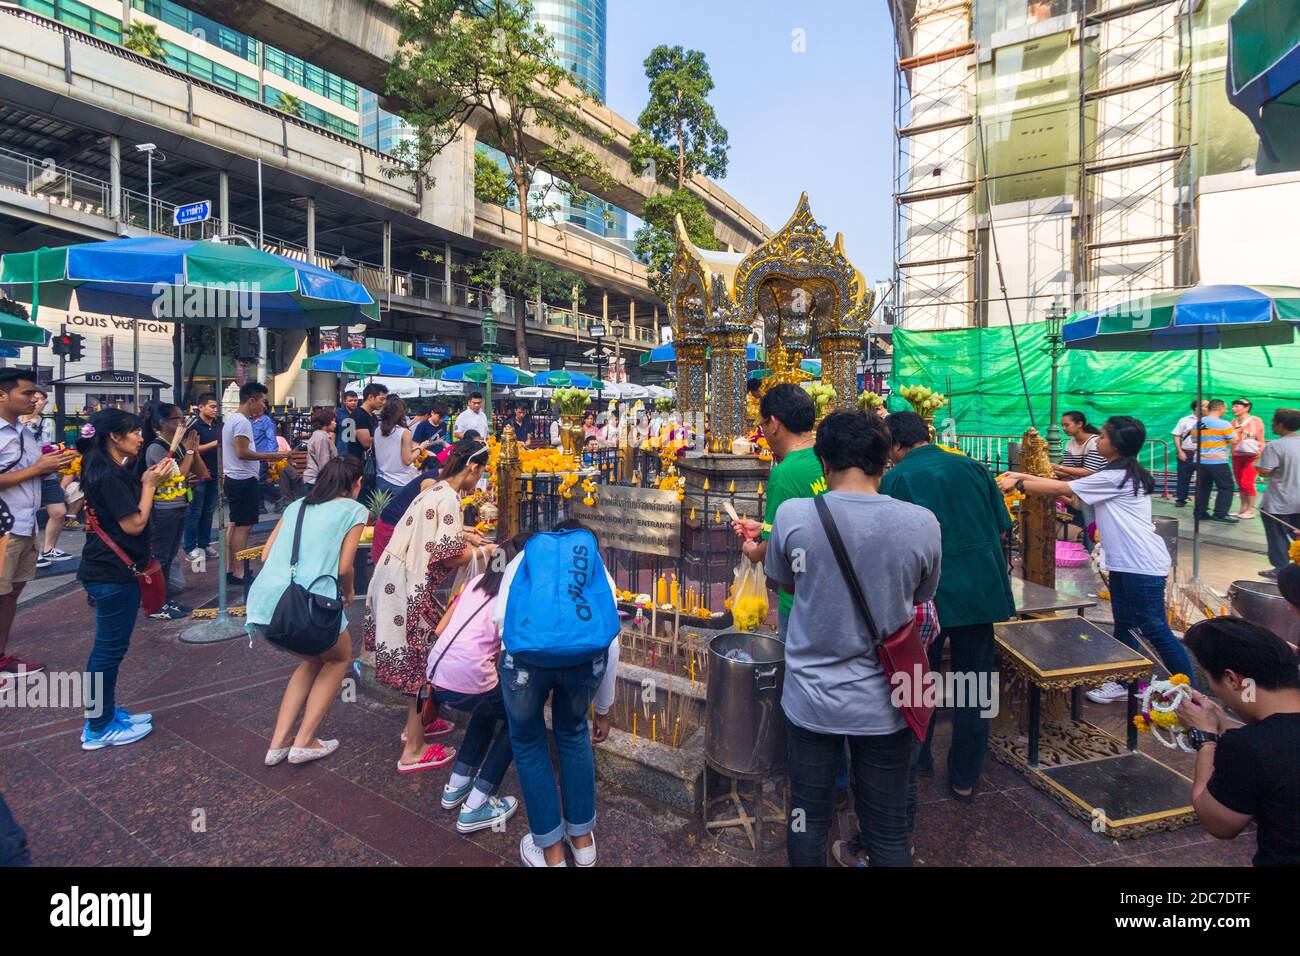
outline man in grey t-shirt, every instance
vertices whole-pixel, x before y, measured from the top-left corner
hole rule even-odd
[[[794,592],[785,648],[786,670],[781,704],[787,720],[787,746],[792,806],[804,809],[803,826],[786,835],[790,865],[824,865],[839,756],[848,740],[854,793],[864,849],[873,865],[910,865],[905,812],[912,734],[891,701],[891,688],[818,515],[815,499],[790,499],[778,507],[766,553],[765,571],[772,584]],[[941,541],[939,524],[930,510],[878,494],[880,481],[893,444],[886,426],[876,415],[848,411],[832,413],[819,426],[814,450],[823,467],[828,489],[823,495],[882,636],[893,633],[915,616],[915,605],[934,598],[940,575]]]
[[[1289,552],[1292,536],[1290,527],[1300,527],[1300,409],[1278,408],[1273,416],[1272,429],[1279,438],[1266,444],[1259,458],[1257,469],[1268,481],[1260,506],[1268,550],[1268,555],[1272,570],[1260,571],[1261,576],[1276,580],[1277,572],[1290,563]]]

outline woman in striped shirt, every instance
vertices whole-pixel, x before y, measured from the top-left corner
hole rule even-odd
[[[1062,455],[1062,462],[1054,467],[1055,478],[1066,481],[1088,476],[1102,469],[1108,463],[1097,447],[1100,430],[1088,423],[1082,411],[1067,411],[1062,416],[1061,427],[1070,439]],[[1095,524],[1095,514],[1092,506],[1081,501],[1077,510],[1072,507],[1071,511],[1079,515],[1083,524],[1083,544],[1090,553],[1094,543],[1089,529]]]

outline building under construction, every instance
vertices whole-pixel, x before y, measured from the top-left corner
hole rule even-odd
[[[1300,205],[1300,176],[1256,176],[1257,135],[1246,118],[1229,104],[1224,87],[1229,18],[1241,0],[888,0],[895,27],[895,323],[911,331],[995,326],[1038,320],[1056,303],[1069,310],[1090,309],[1202,281],[1300,282],[1295,264],[1243,253],[1242,190],[1280,221]]]

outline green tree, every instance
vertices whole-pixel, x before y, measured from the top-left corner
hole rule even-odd
[[[281,111],[295,117],[301,118],[303,114],[303,103],[297,96],[283,92],[279,92],[276,99],[275,107]]]
[[[539,170],[544,168],[565,183],[610,184],[610,176],[592,153],[577,142],[581,137],[597,137],[580,112],[588,96],[574,86],[557,58],[554,44],[544,28],[533,20],[533,9],[528,0],[400,0],[397,9],[399,32],[398,47],[387,76],[387,93],[403,105],[401,115],[415,133],[399,147],[396,159],[402,168],[432,186],[427,170],[432,157],[458,137],[468,120],[482,121],[479,135],[505,153],[518,208],[520,266],[530,257],[528,225],[534,181]],[[523,291],[516,291],[516,342],[520,363],[528,367]],[[563,190],[581,194],[581,188],[556,185]]]
[[[474,262],[459,269],[471,283],[489,289],[500,287],[506,295],[514,299],[516,312],[516,329],[521,328],[517,317],[528,301],[563,302],[568,306],[575,296],[580,304],[585,301],[585,283],[581,276],[534,255],[524,255],[512,249],[497,249],[486,252]]]
[[[727,173],[728,133],[719,122],[708,96],[715,86],[703,52],[661,45],[654,48],[644,62],[646,75],[649,81],[649,101],[638,119],[639,131],[632,144],[634,170],[642,173],[651,162],[658,181],[680,190],[697,174],[721,178]]]
[[[643,209],[644,224],[634,235],[634,252],[646,263],[648,270],[647,283],[664,303],[670,300],[670,276],[676,242],[675,217],[680,214],[691,242],[703,249],[713,250],[721,247],[713,234],[713,223],[707,213],[704,199],[686,188],[648,198]]]
[[[475,151],[475,196],[479,201],[505,207],[510,200],[512,193],[511,185],[505,170],[487,154],[481,151]]]
[[[159,62],[166,61],[166,51],[163,41],[154,24],[140,21],[133,21],[128,26],[123,45],[133,52]]]

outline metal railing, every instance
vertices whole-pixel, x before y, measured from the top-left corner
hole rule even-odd
[[[995,472],[1010,470],[1018,461],[1018,449],[1013,459],[1011,444],[1020,444],[1023,435],[958,434],[940,437],[940,440],[958,449],[970,457],[982,462]],[[1154,477],[1162,498],[1170,498],[1170,486],[1175,480],[1176,472],[1170,472],[1170,455],[1169,442],[1165,439],[1148,439],[1139,453],[1139,460]]]

